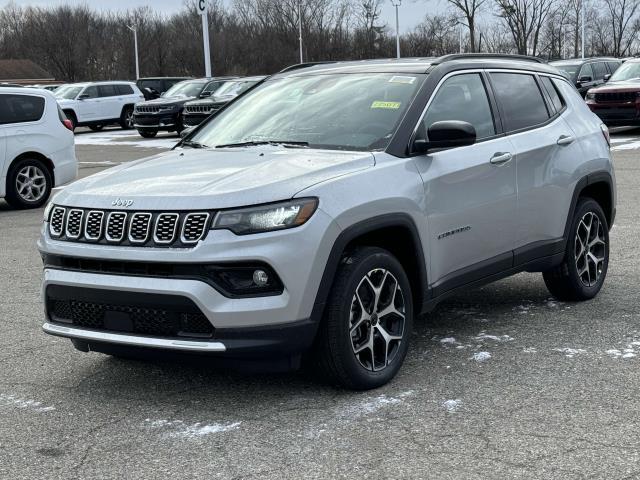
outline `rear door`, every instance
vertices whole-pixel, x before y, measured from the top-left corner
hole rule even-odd
[[[99,85],[98,88],[100,103],[99,113],[100,119],[114,119],[119,118],[121,113],[120,102],[118,98],[118,92],[114,84],[105,84],[103,85]]]
[[[573,131],[563,117],[567,106],[549,77],[530,73],[493,71],[490,76],[498,101],[504,128],[515,148],[518,198],[517,205],[517,220],[514,224],[516,235],[515,264],[521,264],[529,260],[554,253],[563,235],[566,221],[566,199],[572,179],[569,172],[576,159],[581,159],[582,153]]]
[[[435,121],[456,120],[468,122],[476,128],[477,141],[474,145],[431,152],[414,158],[425,185],[426,207],[430,235],[429,244],[431,265],[430,278],[436,296],[451,289],[511,267],[514,242],[513,224],[516,220],[516,171],[511,142],[507,137],[500,135],[495,116],[495,106],[487,92],[486,78],[481,71],[456,73],[445,79],[435,92],[416,133],[416,137],[428,140],[427,130]]]

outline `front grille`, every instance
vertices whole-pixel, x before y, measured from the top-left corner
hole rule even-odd
[[[160,247],[192,247],[206,237],[214,212],[135,212],[82,209],[78,208],[68,209],[56,206],[52,210],[49,219],[49,233],[55,240],[129,246]]]
[[[187,105],[184,109],[186,113],[199,113],[208,114],[212,113],[218,109],[216,108],[215,108],[210,105]]]
[[[634,102],[638,96],[638,92],[609,92],[607,93],[596,93],[595,98],[596,102],[605,103],[609,102],[614,103],[630,102]]]
[[[52,321],[97,330],[133,333],[165,337],[182,337],[209,338],[213,336],[214,328],[204,314],[198,311],[180,311],[144,305],[129,305],[73,300],[61,300],[49,299],[49,314]]]
[[[135,113],[158,113],[160,110],[160,106],[142,105],[137,105],[135,108]]]

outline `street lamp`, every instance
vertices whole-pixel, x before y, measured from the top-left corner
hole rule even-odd
[[[299,39],[299,47],[300,63],[303,63],[303,50],[302,29],[302,23],[301,6],[302,0],[298,0],[298,17]]]
[[[585,0],[581,0],[581,52],[581,56],[583,60],[585,57],[585,6],[584,4]]]
[[[397,56],[398,60],[401,57],[400,52],[400,45],[399,22],[399,8],[401,5],[402,0],[391,0],[392,5],[395,7],[396,21],[396,44]]]
[[[136,74],[136,80],[140,79],[139,78],[139,70],[138,49],[137,34],[137,30],[134,26],[130,25],[127,25],[127,28],[131,30],[134,34],[134,46],[135,52]]]

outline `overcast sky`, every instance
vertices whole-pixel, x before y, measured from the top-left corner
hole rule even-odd
[[[19,6],[38,6],[42,7],[55,6],[62,4],[86,4],[93,8],[105,10],[124,10],[147,5],[157,10],[168,13],[180,10],[183,6],[183,0],[12,0]],[[403,0],[400,9],[400,25],[401,33],[409,30],[421,21],[429,10],[432,14],[434,10],[443,11],[445,0]],[[395,9],[391,4],[391,0],[385,0],[383,11],[383,19],[391,29],[395,29]],[[10,0],[0,0],[0,7],[8,4]],[[223,0],[225,4],[230,4],[232,0]]]

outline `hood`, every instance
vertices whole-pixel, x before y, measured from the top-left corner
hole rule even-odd
[[[195,99],[197,97],[178,96],[180,97],[160,97],[155,99],[142,102],[138,103],[138,105],[157,105],[180,106],[187,102]]]
[[[640,78],[635,78],[627,80],[619,81],[610,81],[603,85],[588,90],[593,93],[606,93],[621,92],[636,91],[640,91]]]
[[[75,182],[62,190],[55,198],[56,204],[80,207],[109,209],[117,198],[134,201],[129,209],[169,210],[218,209],[265,203],[289,199],[310,186],[330,179],[375,166],[374,156],[368,152],[348,152],[266,146],[223,149],[178,149],[152,157],[124,164]]]
[[[210,106],[219,105],[223,105],[234,99],[237,95],[227,95],[223,96],[214,96],[202,99],[198,99],[190,101],[185,105],[203,105]]]

